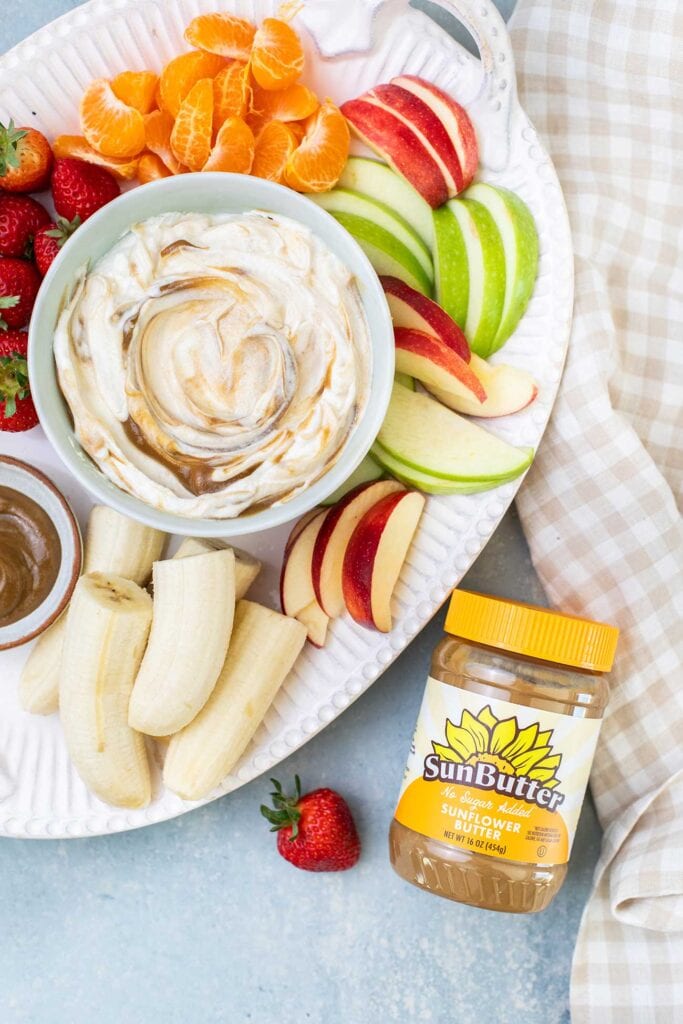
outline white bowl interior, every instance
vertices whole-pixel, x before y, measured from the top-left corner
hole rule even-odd
[[[394,368],[393,326],[383,290],[371,264],[356,242],[336,220],[306,197],[274,183],[254,177],[224,173],[200,173],[167,178],[130,190],[92,216],[68,241],[44,280],[30,325],[29,364],[35,403],[43,428],[64,464],[97,499],[132,517],[167,532],[199,536],[234,537],[262,531],[294,519],[321,502],[347,479],[368,451],[382,423],[390,397]],[[97,261],[135,222],[167,212],[241,213],[257,208],[285,216],[304,224],[330,248],[355,275],[369,328],[372,350],[372,378],[367,405],[336,463],[314,485],[285,503],[233,519],[195,519],[160,511],[121,490],[101,472],[76,440],[70,414],[59,387],[52,351],[54,328],[65,298],[69,295],[78,271],[85,263]]]
[[[62,556],[59,571],[53,587],[43,602],[28,615],[0,629],[0,647],[22,642],[41,631],[57,612],[74,579],[74,562],[80,569],[81,549],[81,540],[77,525],[60,495],[37,476],[21,465],[0,459],[0,485],[13,489],[30,498],[43,508],[54,524],[61,542]]]

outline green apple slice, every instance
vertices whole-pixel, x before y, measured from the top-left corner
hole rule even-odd
[[[502,240],[505,258],[505,292],[501,320],[490,351],[496,351],[504,344],[516,328],[526,309],[535,285],[538,266],[538,236],[533,218],[526,204],[514,192],[482,183],[477,183],[469,188],[464,196],[485,206],[495,222]]]
[[[427,296],[432,296],[432,282],[414,253],[395,238],[390,232],[369,220],[350,213],[338,212],[332,214],[347,231],[354,237],[366,254],[378,275],[391,275],[397,277]]]
[[[463,329],[472,351],[484,358],[488,357],[494,349],[494,341],[502,318],[506,284],[505,251],[500,233],[492,216],[482,204],[472,199],[454,199],[449,204],[460,225],[465,246],[469,271],[469,286],[467,316]]]
[[[367,455],[344,483],[339,486],[329,497],[321,503],[325,506],[330,506],[335,504],[351,490],[355,487],[361,484],[368,483],[381,478],[384,474],[384,469],[375,459]]]
[[[395,381],[413,392],[416,388],[415,379],[406,373],[396,372],[394,377]]]
[[[508,444],[482,428],[470,422],[426,395],[411,391],[394,382],[390,405],[376,443],[396,459],[426,474],[447,480],[476,481],[498,481],[514,478],[528,468],[533,458],[533,449],[519,449]]]
[[[347,163],[338,182],[339,187],[350,189],[363,193],[370,197],[380,199],[412,226],[430,249],[433,242],[432,209],[428,204],[411,185],[384,163],[374,159],[351,156]]]
[[[433,211],[435,288],[437,301],[456,323],[464,331],[467,318],[469,291],[469,267],[465,243],[460,224],[449,203]]]
[[[421,471],[401,461],[393,456],[380,445],[376,443],[371,450],[372,456],[395,478],[408,486],[416,488],[426,493],[437,495],[460,494],[470,494],[492,489],[514,479],[514,475],[509,477],[486,480],[469,481],[447,480]]]
[[[433,265],[430,249],[407,221],[382,202],[356,191],[340,188],[325,193],[311,194],[310,198],[333,215],[340,212],[358,216],[372,222],[390,233],[406,248],[410,250],[421,265],[426,275],[433,281]]]

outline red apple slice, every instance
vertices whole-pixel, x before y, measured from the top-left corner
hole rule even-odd
[[[321,511],[320,507],[316,507],[303,515],[296,523],[292,528],[285,544],[285,553],[291,547],[298,536],[307,525],[315,518],[320,515]]]
[[[415,378],[427,386],[451,393],[475,405],[480,405],[486,401],[486,392],[477,376],[468,364],[438,338],[431,334],[406,327],[394,327],[396,353],[396,370]]]
[[[382,157],[391,167],[405,178],[434,209],[444,204],[449,196],[449,190],[441,169],[412,129],[408,128],[396,115],[368,101],[365,95],[342,104],[342,112],[359,138]]]
[[[307,639],[315,646],[319,648],[323,648],[325,641],[330,618],[325,614],[316,601],[313,602],[299,611],[295,617],[301,623],[306,626],[308,633]]]
[[[468,364],[471,356],[468,343],[461,329],[439,304],[414,289],[396,277],[385,275],[379,277],[385,292],[395,327],[411,328],[431,334],[437,337]]]
[[[452,141],[458,155],[463,177],[462,189],[468,188],[477,170],[479,156],[475,129],[465,109],[446,93],[432,83],[413,75],[404,75],[393,79],[391,84],[399,86],[411,92],[431,108],[443,124]]]
[[[367,100],[390,111],[415,133],[440,168],[448,186],[450,197],[455,197],[463,188],[463,176],[459,158],[453,142],[440,119],[431,107],[413,93],[395,84],[376,86],[366,94]]]
[[[368,510],[382,498],[395,492],[404,490],[403,485],[394,480],[379,480],[358,487],[348,493],[334,506],[330,508],[315,540],[312,557],[312,575],[314,595],[320,606],[329,617],[333,618],[342,614],[345,609],[342,582],[342,567],[347,544],[358,522]]]
[[[356,527],[347,547],[343,565],[343,593],[347,609],[355,621],[362,625],[375,628],[385,633],[392,629],[391,599],[425,504],[424,496],[414,491],[404,491],[388,495],[366,512]]]
[[[302,610],[316,601],[312,580],[312,555],[319,532],[328,514],[328,510],[317,511],[315,515],[306,522],[303,528],[297,529],[298,524],[294,527],[295,535],[285,548],[280,580],[280,600],[283,613],[295,618]]]
[[[486,400],[480,404],[472,396],[464,392],[458,393],[453,389],[446,389],[424,382],[427,388],[439,401],[458,412],[475,416],[490,418],[512,414],[523,409],[533,402],[538,392],[538,387],[533,377],[525,371],[503,364],[491,365],[473,353],[470,367],[486,390]]]

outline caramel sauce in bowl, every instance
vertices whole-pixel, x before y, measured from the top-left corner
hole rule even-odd
[[[37,636],[53,623],[66,608],[81,570],[82,558],[82,541],[77,521],[67,501],[47,476],[27,463],[5,456],[0,456],[0,650],[18,646]]]

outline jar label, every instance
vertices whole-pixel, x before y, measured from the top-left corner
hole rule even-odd
[[[602,720],[572,717],[487,697],[429,678],[411,746],[395,818],[403,825],[426,836],[468,851],[508,860],[555,865],[568,861]]]

